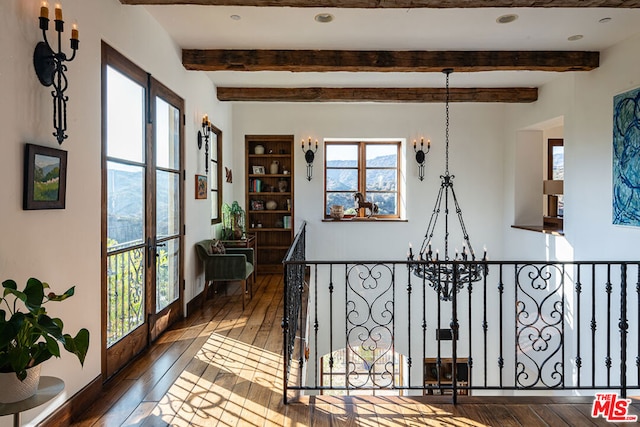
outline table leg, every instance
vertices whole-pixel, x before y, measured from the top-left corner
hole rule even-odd
[[[21,425],[21,415],[19,411],[18,413],[14,413],[13,418],[13,426],[16,427],[20,427]]]

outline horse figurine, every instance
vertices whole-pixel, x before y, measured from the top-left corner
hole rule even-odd
[[[379,209],[378,204],[371,202],[367,202],[361,192],[357,192],[354,194],[355,208],[358,212],[360,208],[365,210],[365,216],[368,218],[378,213]]]

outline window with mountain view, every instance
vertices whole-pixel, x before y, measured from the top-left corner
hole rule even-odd
[[[399,157],[401,141],[326,141],[325,146],[325,218],[329,218],[331,205],[343,205],[346,217],[355,216],[354,197],[356,192],[362,193],[366,201],[375,203],[378,207],[377,217],[399,218],[399,203],[400,197],[399,190],[400,164]]]

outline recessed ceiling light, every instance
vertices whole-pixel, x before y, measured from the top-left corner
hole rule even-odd
[[[611,21],[613,19],[610,17],[605,17],[601,19],[597,22],[602,23],[607,23]]]
[[[314,19],[316,22],[323,23],[328,23],[333,21],[334,17],[332,14],[326,13],[322,13],[315,15]]]
[[[230,18],[233,20],[237,21],[241,19],[241,16],[236,14],[232,14],[234,15],[230,15]]]
[[[573,35],[567,38],[568,41],[576,41],[582,39],[584,36],[580,34],[575,34],[577,35]]]
[[[506,15],[499,16],[496,20],[497,23],[504,24],[510,23],[518,19],[519,16],[516,14],[504,14]]]

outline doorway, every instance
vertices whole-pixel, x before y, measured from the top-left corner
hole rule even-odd
[[[183,119],[184,101],[178,96],[109,46],[103,43],[102,53],[102,267],[103,379],[108,379],[159,336],[169,325],[182,316],[183,304],[183,168]]]

